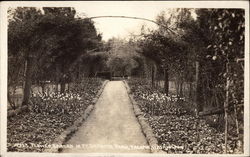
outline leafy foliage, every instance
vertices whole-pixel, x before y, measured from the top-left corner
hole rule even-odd
[[[236,123],[243,124],[244,82],[244,55],[245,23],[245,14],[243,9],[172,9],[168,12],[163,12],[158,15],[157,20],[160,25],[158,30],[144,34],[140,41],[141,51],[142,54],[151,58],[161,67],[168,67],[168,71],[170,75],[170,79],[178,83],[180,87],[185,82],[190,82],[191,83],[195,81],[195,76],[197,76],[195,84],[197,84],[195,98],[194,96],[191,100],[200,106],[198,110],[213,110],[218,108],[223,110],[226,100],[229,99],[228,110],[231,115],[234,115],[234,122],[230,122],[232,128],[237,128],[238,132],[240,130]],[[229,86],[227,90],[226,84],[228,78],[229,80]],[[229,91],[229,95],[225,96],[227,91]],[[196,61],[199,66],[197,67]]]
[[[72,70],[71,66],[75,61],[89,49],[93,49],[99,46],[101,36],[97,34],[96,30],[92,21],[75,17],[75,12],[74,8],[44,8],[40,9],[27,7],[17,7],[9,10],[8,42],[9,52],[9,64],[8,68],[9,82],[9,86],[14,86],[24,84],[24,97],[23,104],[27,105],[29,100],[31,84],[35,83],[42,86],[44,81],[50,80],[60,84],[64,87],[66,82],[70,82]],[[61,88],[61,92],[64,92],[64,88]]]

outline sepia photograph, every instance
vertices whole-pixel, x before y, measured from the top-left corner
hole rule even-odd
[[[174,2],[162,1],[77,1],[17,2],[1,2],[1,40],[6,42],[1,42],[1,119],[0,154],[4,156],[20,156],[26,153],[30,156],[57,155],[121,155],[160,155],[164,156],[175,155],[220,155],[249,156],[249,1],[226,1],[222,2],[212,1],[203,2],[195,1]]]

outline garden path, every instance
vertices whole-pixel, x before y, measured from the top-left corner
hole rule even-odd
[[[106,85],[99,99],[95,105],[95,107],[88,118],[79,129],[66,144],[70,144],[74,146],[82,144],[81,148],[68,148],[61,151],[64,153],[106,153],[104,152],[113,153],[137,153],[149,153],[149,149],[145,148],[145,146],[148,147],[147,142],[142,132],[139,124],[134,114],[131,102],[130,102],[124,83],[121,81],[109,81]],[[128,149],[128,146],[141,146],[145,149]]]

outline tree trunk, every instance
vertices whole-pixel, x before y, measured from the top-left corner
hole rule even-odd
[[[235,123],[237,136],[238,140],[237,138],[238,142],[238,145],[235,147],[238,148],[240,147],[241,149],[241,145],[240,136],[239,137],[240,133],[239,128],[238,116],[237,112],[238,114],[237,105],[235,102],[233,108],[234,109]],[[233,94],[232,93],[233,99],[235,99],[235,95]]]
[[[59,93],[60,90],[59,89],[60,75],[59,63],[58,65],[57,63],[55,64],[56,68],[56,77],[55,81],[56,79],[55,83],[56,89],[56,93]]]
[[[68,82],[67,85],[67,91],[70,92],[70,82]]]
[[[229,80],[230,82],[229,78],[228,73],[229,75],[229,63],[226,63],[226,72],[227,76],[226,81],[226,99],[224,103],[224,107],[225,117],[224,116],[225,120],[225,153],[227,153],[227,147],[228,139],[227,141],[228,133],[228,112],[229,96]]]
[[[24,77],[25,78],[26,78],[27,64],[27,60],[25,60],[24,71],[23,75]],[[25,87],[25,81],[23,79],[22,86],[23,90]]]
[[[179,94],[181,98],[183,95],[183,81],[180,81],[180,91]]]
[[[196,61],[195,64],[196,69],[195,80],[195,92],[194,99],[196,111],[197,116],[198,114],[202,109],[202,107],[200,103],[201,103],[200,100],[201,91],[200,90],[200,79],[199,72],[200,74],[199,67],[200,66],[198,61]]]
[[[177,79],[175,79],[172,84],[174,85],[175,93],[176,95],[180,94],[178,92],[178,83]]]
[[[60,87],[60,93],[64,93],[65,92],[66,84],[66,75],[64,74],[61,79],[60,84],[61,89]]]
[[[23,99],[22,106],[28,105],[30,96],[30,92],[32,84],[32,59],[31,57],[28,57],[26,61],[27,69],[26,67],[25,77],[25,81],[24,94]]]
[[[170,94],[169,93],[169,79],[168,68],[165,68],[164,71],[164,90],[166,95]]]
[[[80,80],[81,72],[81,68],[79,63],[78,65],[78,69],[77,76],[77,80]]]
[[[61,89],[60,88],[60,93],[64,93],[65,91],[65,87],[66,85],[64,81],[62,81],[60,85]]]
[[[45,83],[40,83],[40,85],[42,89],[42,90],[43,95],[46,91],[45,90]]]
[[[189,82],[189,99],[192,99],[192,82]]]
[[[200,81],[199,77],[200,79],[199,72],[200,74],[199,67],[199,63],[197,60],[195,63],[195,69],[196,67],[195,72],[196,70],[195,77],[195,92],[194,96],[195,110],[196,118],[197,120],[195,124],[196,128],[195,126],[197,133],[199,130],[199,122],[200,116],[199,118],[199,113],[201,110],[200,97],[199,93],[200,95],[200,91],[201,93],[199,86],[200,88]],[[197,142],[201,141],[200,140],[200,134],[197,134],[196,139]]]
[[[154,86],[155,76],[154,78],[155,74],[154,69],[154,65],[152,65],[152,71],[151,75],[152,87],[154,87]]]
[[[7,99],[11,107],[11,108],[15,110],[16,108],[15,102],[13,101],[12,100],[10,96],[9,90],[7,93]]]
[[[59,93],[60,89],[60,84],[58,82],[56,85],[56,92]]]

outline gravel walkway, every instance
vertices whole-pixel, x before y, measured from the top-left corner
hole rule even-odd
[[[94,109],[89,117],[72,137],[66,144],[74,146],[73,148],[69,148],[63,149],[62,153],[149,153],[149,147],[145,138],[142,132],[139,124],[134,114],[133,109],[131,104],[125,87],[123,81],[109,81],[105,87],[104,90],[96,104]]]

